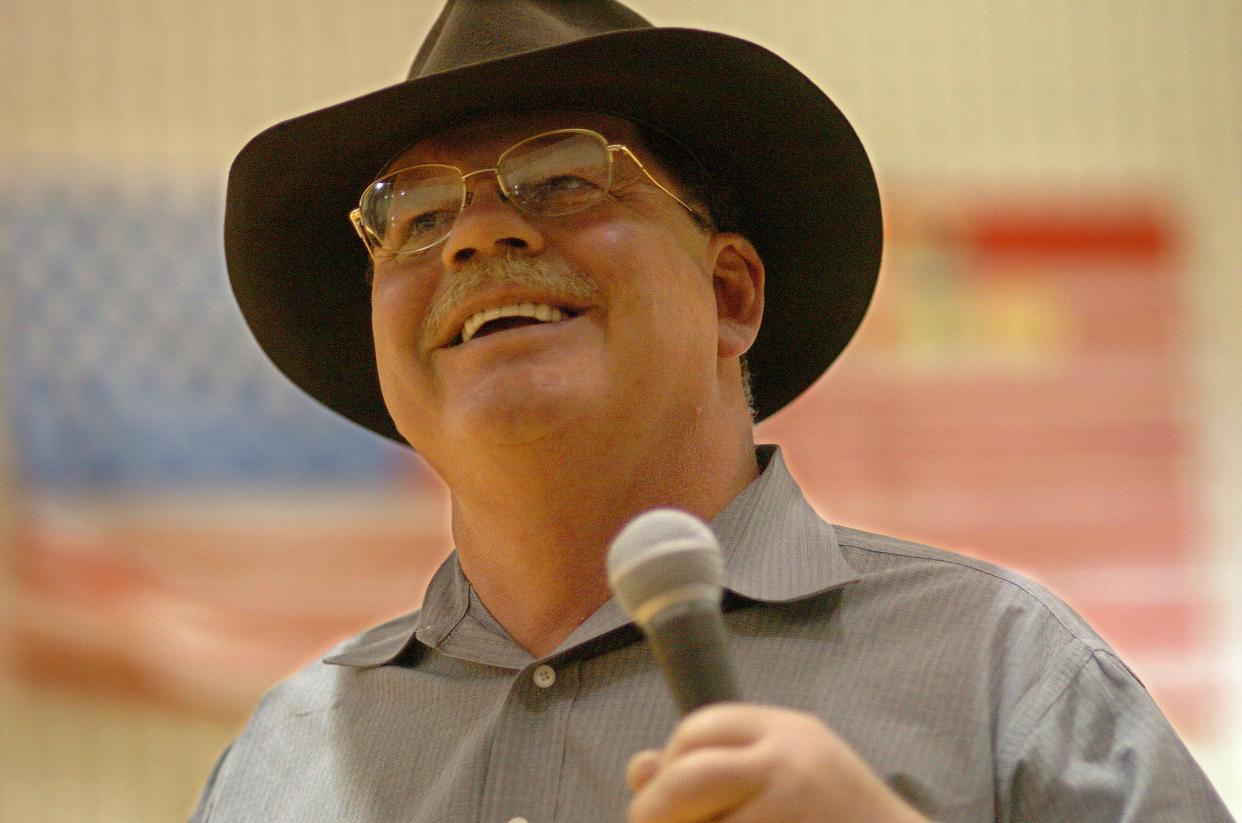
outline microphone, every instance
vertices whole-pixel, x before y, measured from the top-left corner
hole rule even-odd
[[[683,715],[707,703],[740,699],[727,648],[727,637],[721,613],[723,566],[719,544],[708,526],[693,515],[676,509],[652,509],[631,520],[613,539],[607,557],[610,588],[623,607],[647,637],[677,705]]]

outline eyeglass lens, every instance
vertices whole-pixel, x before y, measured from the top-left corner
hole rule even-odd
[[[498,161],[497,171],[504,194],[522,211],[539,216],[562,216],[586,209],[604,197],[611,183],[610,153],[603,138],[593,133],[565,131],[536,136],[509,148]],[[376,181],[365,191],[360,208],[364,225],[373,232],[385,252],[396,255],[411,254],[428,248],[445,239],[466,201],[466,184],[460,172],[451,166],[427,165],[402,170]]]

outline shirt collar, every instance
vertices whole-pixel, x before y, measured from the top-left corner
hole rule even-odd
[[[851,583],[860,577],[842,555],[833,527],[815,513],[788,471],[778,446],[764,445],[755,450],[762,472],[710,523],[720,542],[725,566],[725,589],[747,600],[774,603],[795,601]],[[438,647],[467,613],[471,590],[454,552],[441,566],[429,583],[422,610],[375,627],[323,660],[327,663],[370,668],[393,662],[408,647],[415,643],[428,647]],[[553,654],[559,654],[629,623],[629,619],[614,598],[602,607],[569,636]]]
[[[710,524],[721,545],[725,567],[725,583],[728,590],[747,599],[764,602],[787,602],[801,599],[856,581],[859,576],[846,560],[839,547],[834,528],[814,511],[789,472],[778,446],[764,445],[757,448],[757,456],[763,469],[759,477],[738,495]]]
[[[357,667],[372,667],[391,663],[414,641],[429,647],[437,646],[465,616],[469,605],[470,585],[461,568],[457,554],[454,550],[440,566],[428,584],[421,609],[372,629],[347,642],[337,651],[322,659],[325,663]]]

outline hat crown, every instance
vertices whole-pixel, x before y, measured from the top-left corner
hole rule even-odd
[[[652,27],[650,22],[615,0],[449,0],[416,54],[408,76],[410,80],[459,68],[469,65],[550,47],[600,34],[631,29]]]

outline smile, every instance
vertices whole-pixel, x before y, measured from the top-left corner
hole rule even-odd
[[[477,312],[465,320],[459,337],[460,343],[465,343],[476,337],[515,327],[543,323],[552,323],[571,318],[575,315],[558,307],[541,303],[521,303],[490,308]]]

